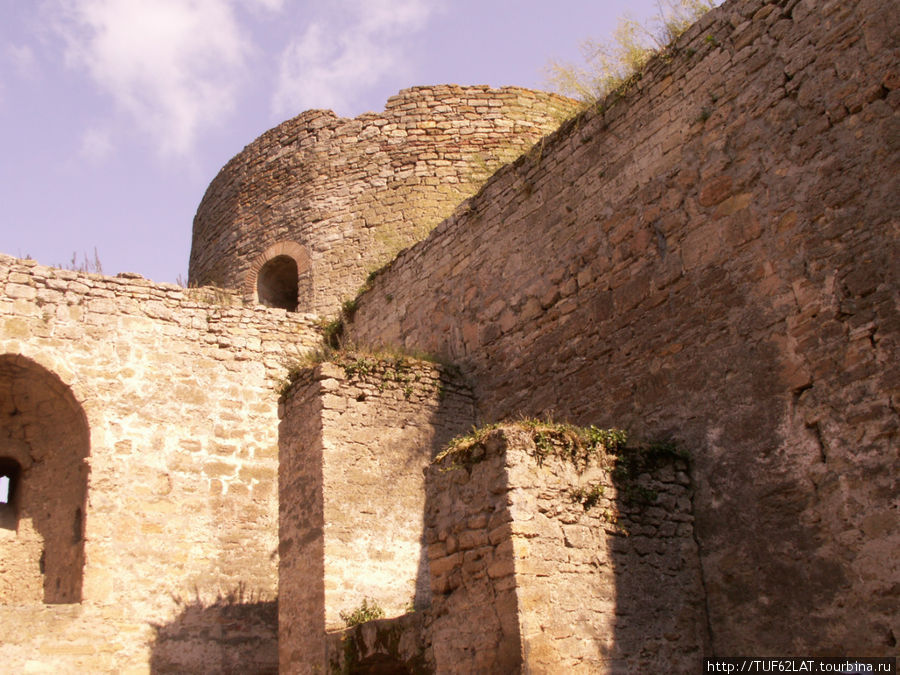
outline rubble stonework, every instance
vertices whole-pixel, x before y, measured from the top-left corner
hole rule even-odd
[[[269,654],[268,668],[277,663],[273,606],[277,584],[277,413],[276,386],[286,371],[285,363],[321,340],[312,316],[241,306],[231,295],[215,289],[185,289],[169,284],[155,284],[134,275],[113,278],[50,268],[0,255],[0,390],[1,456],[16,459],[22,468],[17,524],[0,532],[0,657],[9,671],[37,667],[64,672],[107,672],[148,663],[201,673],[233,662],[254,663],[249,653]],[[228,631],[200,636],[195,625],[238,613],[248,627],[242,644]],[[77,570],[66,568],[65,556],[80,555]],[[60,596],[58,577],[74,590]]]
[[[350,332],[354,339],[431,351],[459,364],[473,384],[481,420],[522,413],[626,428],[643,436],[669,435],[695,452],[696,516],[715,653],[803,653],[895,653],[900,626],[895,608],[900,520],[897,516],[898,352],[898,218],[900,199],[898,155],[898,43],[895,2],[747,2],[727,2],[686,31],[668,58],[654,60],[630,90],[562,127],[544,142],[540,159],[525,157],[499,171],[483,189],[421,243],[401,253],[361,299]]]
[[[568,457],[546,453],[535,444],[539,434],[511,424],[491,432],[477,447],[478,459],[457,464],[452,454],[431,466],[427,478],[426,536],[432,580],[434,621],[429,632],[439,673],[497,672],[692,672],[708,650],[706,614],[691,508],[691,488],[685,459],[666,455],[633,475],[616,474],[611,456],[597,456],[584,466]]]
[[[486,434],[463,459],[453,453],[436,457],[425,473],[424,539],[427,544],[427,567],[422,572],[431,584],[415,610],[348,629],[334,629],[325,635],[327,662],[333,672],[364,672],[368,665],[391,663],[397,672],[485,673],[490,672],[691,672],[708,651],[707,619],[691,507],[691,490],[687,461],[677,453],[660,455],[640,465],[640,472],[617,472],[615,456],[600,454],[585,464],[537,447],[542,432],[510,423]],[[322,658],[287,659],[282,654],[282,672],[306,672]],[[287,456],[281,467],[282,481],[309,483]],[[297,626],[317,612],[302,611],[281,626]],[[301,586],[303,565],[298,566],[289,583]],[[359,504],[344,490],[335,490],[334,498]],[[350,584],[338,585],[335,597],[346,599]],[[292,394],[307,401],[311,391],[305,386]],[[303,539],[292,529],[282,534],[294,541]],[[290,448],[290,454],[303,455],[304,448]],[[337,443],[335,453],[348,447]]]
[[[326,662],[325,632],[345,626],[340,613],[349,614],[364,602],[373,601],[391,618],[430,605],[430,588],[423,540],[426,494],[423,471],[442,445],[474,424],[474,405],[468,390],[439,366],[402,357],[380,358],[354,354],[337,363],[324,363],[301,374],[286,397],[280,429],[280,457],[279,470],[281,561],[279,572],[280,662],[283,672],[307,672],[314,664]]]
[[[442,86],[407,88],[389,100],[384,111],[344,120],[325,110],[308,111],[263,134],[229,162],[210,185],[195,217],[189,276],[192,283],[211,284],[242,289],[246,299],[256,300],[258,276],[264,264],[279,256],[292,257],[299,271],[299,309],[333,315],[344,298],[353,298],[369,272],[389,261],[400,249],[421,239],[465,198],[473,194],[497,167],[516,158],[575,111],[575,102],[558,95],[512,87]]]
[[[729,0],[700,20],[624,88],[574,118],[483,182],[496,166],[532,144],[573,102],[525,90],[446,86],[406,89],[383,112],[346,120],[310,110],[263,135],[228,164],[209,187],[195,222],[190,278],[227,286],[185,289],[127,274],[113,277],[59,270],[0,255],[0,470],[14,479],[12,503],[0,505],[0,659],[7,670],[69,672],[254,672],[338,670],[597,672],[695,670],[704,655],[897,655],[900,524],[897,486],[900,185],[897,0]],[[622,479],[540,455],[537,437],[506,427],[488,437],[481,462],[429,465],[442,442],[472,425],[524,415],[628,429],[639,442],[670,440],[692,456]],[[342,307],[344,341],[430,354],[459,366],[458,374],[409,360],[345,360],[299,369],[340,326],[322,321],[365,282],[366,292]],[[340,618],[367,598],[384,607],[388,617],[343,630]],[[411,244],[370,279],[368,273]]]

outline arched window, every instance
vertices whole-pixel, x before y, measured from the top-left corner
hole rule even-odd
[[[47,603],[75,603],[81,601],[84,566],[84,526],[88,478],[89,430],[84,412],[71,390],[57,376],[34,361],[19,355],[3,354],[0,358],[0,520],[0,604]]]
[[[253,261],[244,280],[243,292],[244,300],[291,311],[309,311],[312,295],[312,273],[309,253],[306,248],[293,241],[281,241],[270,246]]]
[[[291,311],[296,311],[298,304],[298,269],[296,261],[288,255],[279,255],[266,262],[259,271],[257,277],[257,295],[260,303],[270,307],[282,308]]]

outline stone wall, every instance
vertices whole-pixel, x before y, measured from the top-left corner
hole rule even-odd
[[[896,0],[727,2],[687,31],[667,57],[654,60],[632,88],[570,122],[544,143],[542,153],[507,166],[426,240],[401,254],[361,300],[351,333],[360,342],[387,342],[442,354],[460,363],[473,383],[481,417],[488,421],[520,412],[627,427],[645,437],[668,436],[695,450],[696,517],[715,654],[894,654],[900,629],[895,607],[898,573],[897,462],[898,302],[898,94]]]
[[[129,275],[113,278],[54,269],[4,256],[0,258],[0,441],[0,456],[15,460],[21,467],[15,527],[0,529],[0,656],[7,671],[40,667],[61,672],[145,671],[151,663],[192,672],[217,672],[251,644],[275,666],[274,610],[267,626],[263,618],[277,590],[277,385],[286,372],[285,360],[294,359],[320,340],[312,316],[262,308],[244,309],[234,297],[213,289],[186,289]],[[242,642],[235,637],[241,622],[248,627]]]
[[[456,673],[485,672],[693,672],[707,650],[706,615],[691,509],[691,491],[685,460],[662,454],[624,471],[612,455],[595,455],[585,463],[554,451],[553,432],[510,426],[492,431],[462,457],[450,453],[428,471],[427,533],[433,592],[431,639],[438,672]]]
[[[390,673],[394,675],[427,675],[435,671],[428,626],[431,620],[430,611],[417,611],[397,617],[370,621],[327,635],[326,672],[339,673]]]
[[[326,661],[326,632],[345,627],[341,614],[349,614],[365,603],[379,605],[390,618],[430,605],[430,589],[423,541],[425,500],[424,470],[440,446],[474,424],[474,408],[470,393],[439,366],[402,357],[342,354],[335,363],[324,363],[300,374],[285,399],[279,434],[280,455],[279,472],[281,560],[279,571],[279,644],[281,669],[285,672],[307,672]]]
[[[210,185],[195,217],[189,275],[191,283],[212,283],[242,290],[247,300],[256,300],[259,276],[265,276],[265,285],[280,274],[264,265],[296,265],[298,276],[284,275],[281,282],[300,287],[299,308],[324,314],[335,314],[343,298],[353,298],[369,272],[391,259],[402,248],[422,238],[463,200],[474,193],[496,168],[518,156],[570,114],[575,103],[561,96],[515,88],[445,86],[407,88],[388,101],[384,111],[346,120],[329,111],[310,110],[264,134],[232,159]]]

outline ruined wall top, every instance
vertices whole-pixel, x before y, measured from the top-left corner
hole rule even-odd
[[[293,309],[326,313],[335,311],[343,298],[353,296],[369,272],[387,262],[402,248],[421,239],[501,165],[516,158],[573,112],[576,103],[558,95],[510,87],[495,89],[484,86],[441,86],[408,88],[388,100],[384,111],[346,119],[324,110],[310,110],[266,132],[237,155],[220,172],[208,188],[195,216],[189,272],[190,283],[215,284],[241,290],[247,300]]]

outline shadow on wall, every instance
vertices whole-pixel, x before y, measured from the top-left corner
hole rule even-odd
[[[153,626],[155,634],[151,649],[151,673],[236,673],[271,674],[278,673],[277,624],[277,601],[245,601],[242,590],[235,591],[210,603],[198,598],[189,602],[177,599],[182,609],[173,620],[167,623]]]
[[[599,430],[581,431],[567,425],[530,421],[479,431],[457,444],[430,469],[428,532],[434,591],[432,637],[436,666],[443,672],[691,672],[705,650],[705,616],[696,547],[691,526],[690,489],[686,461],[670,446],[623,447],[612,450]]]
[[[38,603],[60,604],[81,602],[84,561],[84,516],[86,503],[90,438],[85,414],[69,388],[54,374],[33,361],[20,355],[0,355],[0,516],[0,558],[5,563],[0,571],[0,604]]]
[[[429,618],[426,612],[415,612],[392,618],[369,621],[328,636],[328,667],[330,672],[345,673],[352,675],[423,675],[436,672],[430,653],[427,624]]]
[[[451,439],[470,428],[475,418],[470,390],[452,371],[427,365],[420,370],[405,372],[410,377],[406,386],[387,377],[392,371],[379,372],[382,380],[362,381],[355,379],[346,384],[344,394],[355,415],[355,423],[365,430],[379,450],[371,456],[359,457],[355,467],[367,480],[374,477],[374,484],[343,496],[360,514],[374,512],[356,523],[378,542],[377,556],[393,561],[395,579],[402,578],[405,588],[415,588],[407,604],[398,584],[381,592],[371,588],[375,601],[383,605],[389,618],[364,623],[345,630],[326,632],[324,653],[327,666],[332,672],[363,673],[427,673],[436,671],[430,626],[434,615],[428,544],[425,533],[428,509],[428,491],[422,472]],[[371,497],[379,484],[392,486],[378,506],[373,506]],[[346,577],[347,589],[344,596],[369,592],[355,587],[359,580]],[[359,575],[372,574],[375,566],[359,557]],[[355,395],[360,386],[368,387],[369,394]],[[347,454],[341,454],[337,464],[349,462]],[[413,549],[417,549],[415,560],[410,556]]]

